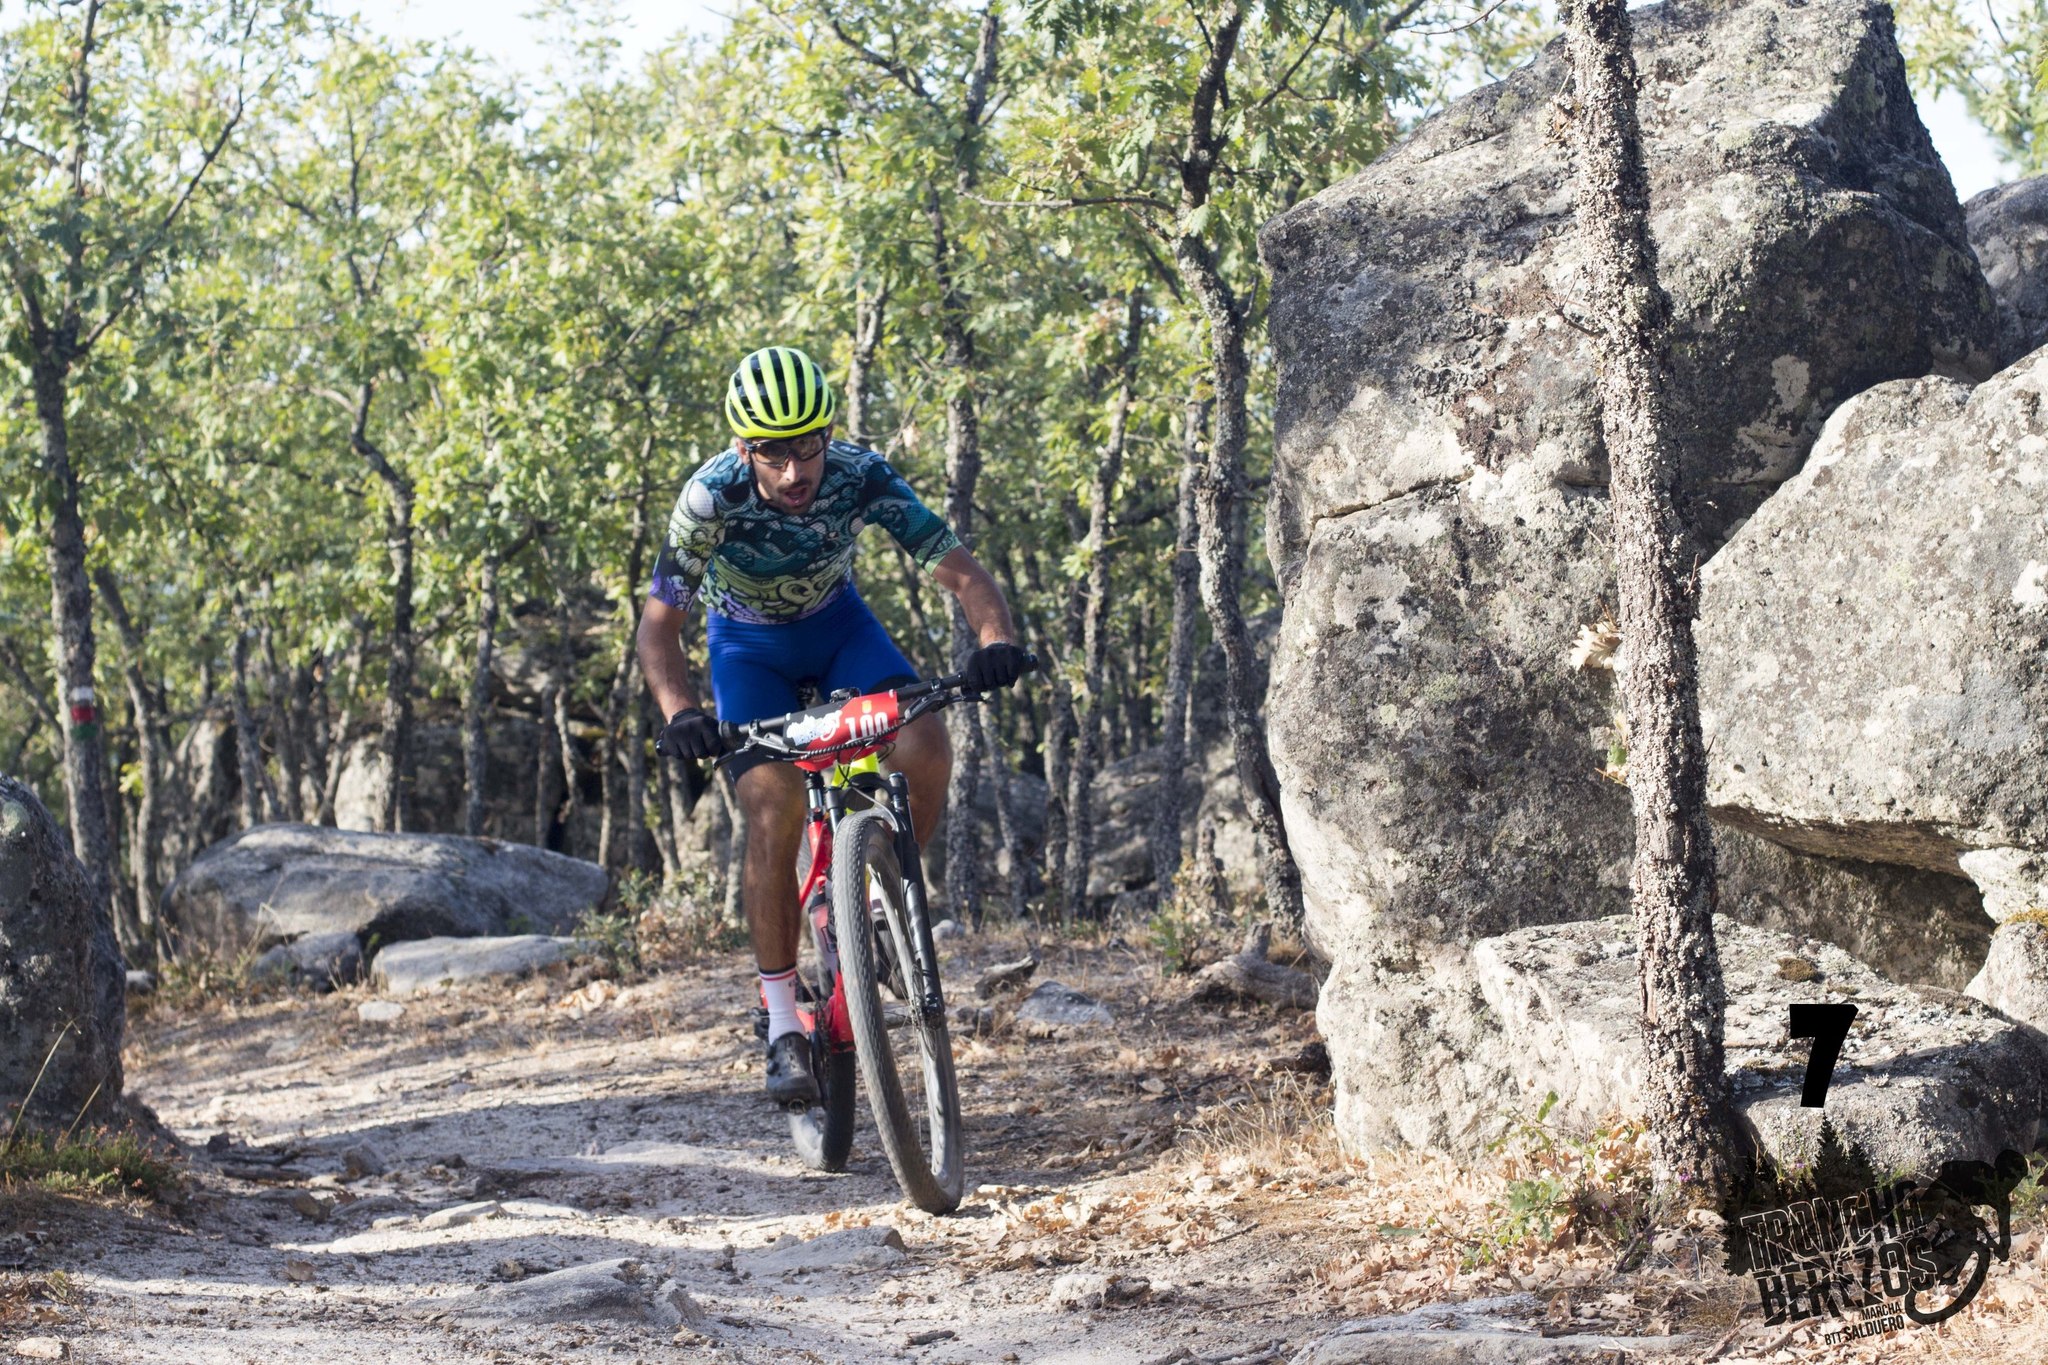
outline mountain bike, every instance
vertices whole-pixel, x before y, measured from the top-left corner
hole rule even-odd
[[[810,956],[800,964],[799,1019],[810,1038],[820,1100],[789,1114],[792,1138],[802,1160],[818,1170],[841,1171],[849,1155],[854,1124],[854,1072],[857,1063],[883,1149],[905,1195],[927,1213],[948,1213],[959,1205],[964,1184],[962,1115],[918,845],[911,824],[908,781],[902,773],[881,773],[878,758],[904,726],[934,710],[984,699],[957,675],[864,695],[836,691],[825,703],[778,717],[720,724],[724,765],[741,752],[760,751],[805,771],[809,865],[797,900],[809,928]]]

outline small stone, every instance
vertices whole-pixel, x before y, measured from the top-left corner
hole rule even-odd
[[[388,1173],[389,1165],[381,1152],[372,1144],[362,1143],[350,1147],[341,1154],[346,1178],[357,1179]]]
[[[955,1338],[958,1333],[952,1329],[933,1329],[912,1334],[907,1337],[906,1346],[917,1347]]]
[[[932,925],[932,935],[935,941],[966,937],[968,931],[964,925],[952,918],[945,918]]]
[[[637,1261],[617,1259],[489,1285],[466,1295],[416,1299],[411,1308],[471,1325],[486,1326],[514,1323],[601,1323],[651,1326],[670,1330],[704,1323],[705,1312],[678,1282],[667,1277],[650,1287],[648,1271]]]
[[[326,1221],[334,1210],[337,1201],[330,1195],[317,1194],[310,1190],[301,1189],[294,1192],[290,1200],[291,1207],[302,1216],[313,1221]]]
[[[1020,1022],[1049,1028],[1076,1026],[1106,1026],[1114,1023],[1113,1013],[1098,1001],[1057,981],[1045,981],[1035,988],[1019,1008],[1015,1017]]]
[[[14,1355],[24,1358],[43,1360],[64,1360],[70,1357],[70,1344],[62,1339],[47,1337],[26,1337],[14,1344]]]
[[[981,975],[977,982],[976,993],[979,998],[986,1000],[1004,991],[1021,986],[1032,975],[1039,963],[1038,956],[1034,953],[1020,960],[992,967]]]
[[[496,1201],[479,1201],[438,1210],[423,1217],[419,1225],[424,1229],[441,1229],[461,1226],[501,1214],[502,1206]]]
[[[293,1258],[287,1260],[282,1268],[282,1277],[293,1283],[311,1283],[317,1277],[317,1268],[311,1260]]]
[[[126,973],[126,994],[139,996],[153,994],[157,988],[157,979],[152,972],[142,969],[128,969]]]
[[[357,1013],[360,1020],[367,1023],[385,1024],[394,1022],[404,1015],[405,1007],[394,1001],[373,1000],[358,1004]]]
[[[1804,982],[1813,980],[1820,974],[1817,965],[1808,958],[1797,956],[1786,956],[1780,958],[1777,965],[1777,973],[1784,980],[1795,982]]]
[[[1151,1283],[1146,1277],[1096,1272],[1074,1272],[1057,1277],[1048,1292],[1047,1301],[1050,1306],[1070,1311],[1110,1307],[1136,1302],[1151,1293]]]

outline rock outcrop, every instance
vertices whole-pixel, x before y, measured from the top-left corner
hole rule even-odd
[[[609,878],[599,866],[531,846],[451,835],[375,834],[298,825],[266,825],[253,828],[209,848],[164,891],[163,917],[181,942],[232,956],[313,935],[346,931],[366,943],[373,936],[383,942],[431,937],[566,931],[583,912],[601,906],[609,893]]]
[[[126,971],[106,906],[94,901],[85,871],[47,809],[26,785],[0,776],[0,1096],[10,1108],[32,1094],[28,1117],[67,1126],[90,1108],[89,1117],[111,1116],[122,1093]]]
[[[2048,353],[2040,353],[1973,389],[1942,378],[1886,383],[1849,401],[1831,418],[1802,471],[1771,498],[1703,571],[1698,628],[1703,722],[1711,755],[1709,797],[1717,818],[1807,852],[1968,875],[1964,855],[1987,876],[1987,908],[2027,899],[1989,895],[2048,847],[2048,534],[2048,418],[2040,409],[2048,383]]]
[[[1785,1163],[1810,1164],[1819,1143],[1823,1114],[1846,1142],[1861,1146],[1878,1169],[1932,1173],[1944,1159],[1991,1159],[2007,1147],[2026,1152],[2048,1132],[2048,1052],[2040,1035],[1956,992],[1888,983],[1833,945],[1723,923],[1717,935],[1727,993],[1727,1062],[1739,1109],[1773,1155]],[[1535,1110],[1550,1090],[1560,1095],[1553,1117],[1568,1127],[1589,1128],[1607,1116],[1642,1113],[1639,968],[1631,919],[1621,918],[1525,929],[1476,945],[1470,982],[1491,1022],[1463,1062],[1469,1072],[1493,1074],[1494,1112],[1460,1116],[1484,1132],[1501,1109]],[[1802,1108],[1801,1093],[1813,1042],[1789,1036],[1790,1005],[1848,1002],[1859,1008],[1821,1108]]]
[[[1626,790],[1598,775],[1616,741],[1609,684],[1567,663],[1578,632],[1613,604],[1610,526],[1590,341],[1571,323],[1579,269],[1566,162],[1549,129],[1565,66],[1555,46],[1524,70],[1455,104],[1357,176],[1275,219],[1261,237],[1274,280],[1272,331],[1280,363],[1279,423],[1267,549],[1283,581],[1285,612],[1268,698],[1270,733],[1316,946],[1334,965],[1318,1011],[1335,1060],[1341,1127],[1348,1141],[1438,1140],[1448,1128],[1366,1117],[1435,1107],[1434,1090],[1461,1088],[1454,1046],[1426,1066],[1404,1039],[1457,1032],[1471,944],[1522,927],[1622,912],[1632,834]],[[1697,552],[1708,556],[1795,471],[1835,405],[1880,381],[1937,372],[1979,377],[1991,371],[1998,321],[1949,182],[1913,107],[1887,6],[1850,0],[1649,7],[1633,12],[1660,271],[1675,305],[1673,422],[1689,497],[1683,511]],[[1890,922],[1911,924],[1919,892],[1952,895],[1954,885],[1872,881]],[[1778,917],[1828,919],[1827,904],[1784,902],[1826,879],[1816,873],[1770,889]]]
[[[2048,341],[2048,177],[2034,177],[1985,190],[1964,205],[1969,239],[1997,301],[2000,317],[1999,360],[2009,365]]]

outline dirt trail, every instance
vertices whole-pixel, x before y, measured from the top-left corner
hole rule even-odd
[[[1461,1269],[1459,1256],[1498,1187],[1440,1161],[1346,1163],[1329,1142],[1324,1084],[1267,1071],[1314,1037],[1306,1014],[1192,1008],[1134,951],[1054,948],[1037,974],[1096,994],[1117,1012],[1115,1026],[1042,1038],[1001,1022],[993,1036],[955,1040],[969,1108],[970,1198],[957,1215],[935,1220],[902,1203],[864,1114],[851,1171],[827,1177],[797,1164],[781,1117],[760,1098],[759,1049],[744,1015],[750,968],[734,955],[624,986],[549,978],[410,1002],[394,1024],[361,1021],[362,992],[140,1012],[131,1027],[130,1088],[195,1150],[182,1208],[46,1205],[32,1219],[33,1267],[66,1272],[83,1293],[28,1327],[0,1318],[0,1342],[32,1331],[68,1340],[73,1360],[141,1363],[693,1361],[1198,1362],[1287,1360],[1349,1318],[1492,1296],[1503,1315],[1552,1332],[1687,1333],[1687,1359],[1736,1326],[1722,1359],[1741,1359],[1779,1334],[1737,1321],[1729,1283],[1695,1276],[1681,1247],[1625,1281],[1611,1276],[1612,1251]],[[508,1320],[467,1326],[450,1313],[480,1286],[623,1257],[685,1288],[705,1317],[684,1328]],[[764,1251],[773,1242],[873,1224],[897,1228],[907,1253],[872,1252],[870,1264],[784,1273]],[[949,943],[948,980],[965,984],[1017,942]],[[475,1202],[497,1206],[475,1222],[431,1227],[433,1212]],[[389,1170],[351,1177],[343,1153],[367,1143]],[[1111,1276],[1109,1303],[1069,1303]],[[229,1151],[205,1153],[215,1133],[232,1134]]]
[[[866,1119],[849,1173],[820,1176],[795,1162],[783,1118],[759,1097],[759,1048],[745,1017],[748,965],[735,956],[625,987],[546,980],[410,1002],[395,1024],[361,1022],[356,991],[189,1012],[145,1011],[134,1024],[130,1088],[199,1153],[183,1210],[107,1213],[69,1230],[49,1260],[80,1273],[91,1303],[73,1343],[78,1359],[139,1362],[670,1359],[784,1360],[1077,1361],[1150,1359],[1186,1340],[1205,1354],[1304,1339],[1323,1306],[1297,1298],[1269,1261],[1293,1242],[1284,1227],[1253,1240],[1254,1219],[1194,1209],[1157,1217],[1128,1250],[1082,1235],[1122,1198],[1155,1196],[1157,1156],[1206,1097],[1244,1088],[1260,1058],[1290,1054],[1312,1035],[1305,1016],[1195,1017],[1150,1001],[1133,957],[1108,950],[1048,962],[1038,974],[1104,994],[1120,1023],[1090,1035],[957,1041],[969,1103],[970,1200],[957,1216],[933,1220],[902,1203]],[[681,1283],[709,1315],[698,1331],[518,1324],[478,1330],[434,1321],[430,1301],[519,1274],[628,1256]],[[780,1274],[750,1265],[769,1242],[872,1222],[896,1226],[910,1255],[899,1266]],[[1108,1310],[1062,1309],[1047,1300],[1061,1275],[1095,1270],[1149,1278],[1150,1290]],[[421,1225],[436,1208],[494,1200],[497,1213],[453,1228]],[[348,1178],[342,1153],[366,1142],[389,1164],[386,1175]],[[354,1196],[321,1221],[293,1208],[308,1193]],[[1002,946],[954,951],[948,975],[958,983]],[[236,1147],[208,1160],[205,1139],[230,1132]],[[252,1162],[299,1150],[275,1173]],[[916,1348],[912,1336],[953,1333]]]

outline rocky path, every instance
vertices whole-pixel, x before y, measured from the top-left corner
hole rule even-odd
[[[364,1021],[357,992],[140,1013],[132,1027],[131,1086],[194,1149],[186,1199],[179,1208],[54,1205],[15,1218],[34,1267],[66,1273],[70,1301],[27,1326],[0,1313],[0,1344],[32,1331],[93,1362],[284,1362],[619,1361],[1209,1362],[1413,1360],[1445,1324],[1508,1342],[1504,1359],[1696,1359],[1733,1325],[1721,1359],[1770,1342],[1735,1316],[1736,1292],[1670,1246],[1658,1272],[1616,1281],[1603,1266],[1612,1253],[1466,1267],[1457,1248],[1482,1231],[1495,1186],[1436,1162],[1346,1163],[1329,1143],[1323,1082],[1270,1069],[1313,1038],[1308,1016],[1263,1008],[1197,1009],[1130,951],[1053,949],[1040,971],[1107,1002],[1117,1022],[1036,1037],[999,1007],[994,1033],[956,1042],[970,1108],[971,1196],[957,1215],[934,1220],[902,1203],[874,1142],[864,1136],[848,1174],[821,1176],[796,1164],[782,1117],[759,1099],[758,1048],[743,1013],[748,964],[734,956],[625,986],[555,976],[410,1002],[392,1022]],[[949,979],[961,983],[1017,944],[949,944]],[[1329,1340],[1349,1318],[1386,1330]]]

